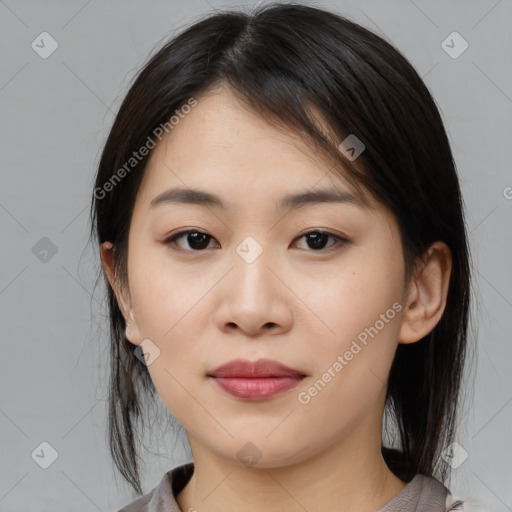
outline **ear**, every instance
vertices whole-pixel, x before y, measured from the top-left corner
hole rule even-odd
[[[438,241],[432,244],[428,249],[424,263],[408,285],[408,291],[402,320],[402,324],[398,339],[399,343],[413,343],[421,339],[431,332],[441,318],[445,308],[452,265],[452,256],[449,247],[443,242]]]
[[[115,248],[111,242],[105,242],[100,245],[100,254],[104,271],[111,286],[116,296],[119,307],[124,317],[126,325],[126,338],[133,344],[138,345],[142,342],[143,338],[140,332],[139,327],[135,318],[131,302],[130,292],[125,290],[120,284],[114,264],[114,252]]]

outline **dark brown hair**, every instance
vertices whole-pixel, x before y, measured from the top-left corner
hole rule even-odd
[[[465,362],[470,294],[470,267],[462,200],[455,165],[441,117],[431,94],[411,64],[387,41],[355,23],[335,13],[304,5],[271,3],[257,7],[251,12],[220,11],[206,16],[171,39],[149,59],[136,78],[123,101],[101,154],[91,206],[91,239],[95,234],[98,243],[113,242],[116,272],[124,285],[128,286],[127,263],[128,234],[135,198],[144,174],[148,156],[107,191],[105,186],[132,156],[183,105],[217,85],[228,85],[250,109],[313,145],[333,162],[333,167],[357,188],[366,190],[395,215],[401,233],[407,280],[431,243],[445,241],[452,253],[453,263],[445,312],[435,328],[419,342],[399,345],[390,371],[385,414],[393,420],[398,436],[394,447],[383,447],[383,455],[390,469],[406,482],[417,473],[435,476],[445,482],[450,468],[439,459],[440,452],[454,439],[461,381]],[[142,494],[138,465],[136,420],[140,420],[142,398],[156,392],[146,367],[134,354],[133,346],[125,337],[125,322],[112,289],[107,280],[110,332],[109,440],[111,453],[116,466],[135,491]],[[366,145],[357,161],[351,162],[319,127],[311,113],[314,107],[340,142],[351,133]]]

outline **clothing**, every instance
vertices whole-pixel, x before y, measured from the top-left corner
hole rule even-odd
[[[376,512],[453,512],[463,510],[461,502],[453,500],[449,491],[443,484],[434,478],[423,475],[417,474],[398,494]],[[117,512],[186,512],[180,510],[175,498],[189,481],[194,471],[194,464],[190,462],[167,472],[156,487],[151,491],[122,508]]]

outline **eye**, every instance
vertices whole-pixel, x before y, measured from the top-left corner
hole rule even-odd
[[[315,253],[326,249],[324,247],[328,239],[330,238],[334,240],[334,242],[327,250],[329,250],[337,244],[340,245],[348,245],[352,242],[346,239],[328,232],[316,230],[304,234],[297,239],[299,240],[303,238],[307,240],[307,243],[310,248],[314,249]]]
[[[200,231],[194,230],[185,230],[177,233],[167,238],[163,243],[166,245],[176,245],[185,251],[194,252],[200,252],[207,249],[211,240],[215,240],[212,236]],[[329,250],[336,245],[348,245],[352,244],[349,240],[331,233],[318,230],[315,230],[304,234],[297,238],[297,240],[306,239],[308,246],[316,252],[326,250],[325,246],[330,237],[334,242],[327,250]],[[190,248],[184,247],[178,243],[179,239],[184,239]]]
[[[204,249],[208,248],[208,242],[214,238],[206,233],[200,231],[194,230],[188,230],[179,232],[171,236],[164,241],[164,245],[169,245],[176,244],[185,250],[190,250],[182,247],[179,243],[178,245],[176,241],[186,236],[186,241],[192,249],[192,251],[198,252]]]

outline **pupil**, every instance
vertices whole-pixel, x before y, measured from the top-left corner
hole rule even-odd
[[[188,236],[190,246],[197,249],[203,249],[207,247],[208,245],[208,235],[206,235],[202,233],[190,233]],[[198,243],[199,247],[193,245]],[[203,237],[202,244],[201,241],[201,237]]]
[[[313,242],[312,247],[313,248],[322,248],[323,245],[325,245],[325,242],[328,235],[320,233],[313,233],[309,235],[309,240]],[[320,238],[320,244],[318,241]],[[311,248],[311,243],[310,246]]]

